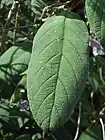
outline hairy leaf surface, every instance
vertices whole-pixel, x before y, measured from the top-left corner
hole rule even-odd
[[[86,12],[87,16],[90,26],[91,31],[92,31],[101,42],[105,47],[105,0],[86,0]]]
[[[87,78],[88,64],[88,48],[87,44],[88,38],[87,29],[84,23],[79,16],[73,13],[66,14],[68,15],[63,14],[58,16],[51,17],[44,23],[37,33],[34,39],[33,44],[32,54],[27,74],[27,79],[28,97],[31,110],[34,117],[39,126],[46,131],[49,129],[52,130],[57,128],[65,124],[70,116],[84,88],[85,82]]]

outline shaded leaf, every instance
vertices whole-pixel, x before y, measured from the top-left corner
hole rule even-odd
[[[7,129],[8,131],[8,128],[10,132],[13,128],[18,128],[18,126],[16,118],[15,119],[12,115],[11,117],[11,110],[12,110],[10,106],[6,103],[0,103],[0,128],[1,126],[3,130]],[[15,117],[15,114],[14,115]]]
[[[31,54],[31,44],[30,42],[27,42],[23,43],[21,45],[13,46],[6,51],[0,58],[0,89],[2,93],[4,89],[5,90],[4,86],[5,87],[7,87],[7,89],[8,89],[8,86],[12,83],[16,83],[14,82],[19,81],[19,75],[27,69]],[[9,94],[8,93],[9,91],[12,92],[12,90],[8,90],[7,90],[6,94]],[[6,95],[7,96],[9,95]]]
[[[100,124],[93,124],[87,129],[86,130],[86,131],[81,134],[79,140],[103,140],[102,132],[102,128],[101,128]]]
[[[57,139],[58,140],[73,140],[73,139],[70,133],[64,128],[60,128],[53,133],[54,135]]]
[[[17,140],[31,140],[30,134],[22,134],[24,135],[20,135],[20,136],[15,139]]]
[[[6,105],[2,103],[0,103],[0,125],[2,126],[3,123],[5,123],[9,122],[9,107]]]

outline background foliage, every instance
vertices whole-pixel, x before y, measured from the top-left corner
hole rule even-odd
[[[104,0],[68,0],[70,1],[64,0],[14,0],[0,0],[0,64],[0,139],[7,140],[25,140],[23,139],[32,140],[78,140],[103,140],[105,132],[104,133],[105,113],[105,57],[104,53],[105,39],[105,29],[104,25],[105,17],[105,4]],[[27,97],[27,70],[29,62],[31,57],[33,42],[34,37],[41,26],[42,27],[44,22],[50,17],[58,14],[63,11],[74,12],[80,16],[81,20],[87,27],[89,35],[89,42],[88,46],[90,50],[89,53],[89,64],[88,79],[84,90],[81,97],[72,112],[70,117],[66,123],[58,129],[52,132],[46,133],[38,126],[36,121],[31,113]],[[78,30],[76,26],[74,31]],[[83,33],[81,29],[80,35]]]

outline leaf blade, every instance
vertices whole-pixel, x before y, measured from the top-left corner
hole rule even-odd
[[[34,39],[33,46],[32,55],[27,75],[28,97],[30,105],[30,107],[34,117],[40,127],[41,126],[45,131],[48,129],[55,129],[63,125],[68,119],[77,101],[81,94],[81,90],[77,96],[76,92],[78,91],[78,87],[81,85],[78,81],[86,81],[85,77],[84,76],[84,71],[82,74],[81,72],[81,68],[87,73],[88,63],[88,48],[86,43],[88,39],[87,30],[84,23],[79,18],[78,20],[78,16],[72,13],[70,17],[74,18],[73,20],[67,17],[63,16],[55,16],[49,19],[45,23],[39,30],[37,34]],[[81,28],[83,30],[82,35],[80,38],[79,35],[77,31],[81,32]],[[77,43],[79,46],[83,45],[81,46],[83,47],[76,47]],[[79,66],[81,65],[80,69]],[[79,69],[79,71],[76,70]],[[70,71],[70,73],[67,72]]]

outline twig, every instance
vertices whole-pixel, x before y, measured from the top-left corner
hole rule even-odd
[[[73,5],[71,6],[73,11],[81,2],[82,1],[78,1],[74,6],[73,8]]]
[[[34,24],[32,25],[26,25],[17,27],[13,27],[6,29],[7,31],[17,29],[21,29],[26,28],[35,27],[36,28],[40,26],[40,24]]]
[[[18,1],[16,3],[16,11],[15,22],[15,26],[13,36],[13,41],[14,45],[16,41],[16,33],[17,29],[16,29],[18,25],[18,21],[19,15],[20,5]]]
[[[5,42],[7,34],[7,30],[6,29],[10,23],[11,18],[16,5],[16,1],[14,0],[14,1],[10,10],[7,17],[6,22],[3,28],[1,41],[0,52],[1,55],[2,53],[5,49]]]
[[[91,101],[92,106],[95,111],[95,106],[93,100],[94,96],[94,92],[92,91],[90,95]]]
[[[57,140],[53,134],[51,134],[51,137],[55,140]]]
[[[104,124],[102,118],[99,119],[99,120],[102,127],[102,130],[103,140],[105,140],[105,131]]]
[[[79,112],[77,124],[77,128],[74,140],[77,140],[79,132],[80,126],[81,116],[82,104],[83,103],[79,102]]]
[[[101,80],[103,85],[105,85],[105,82],[102,75],[102,67],[99,67],[99,72],[100,80]]]
[[[65,2],[59,2],[59,1],[55,3],[54,3],[51,5],[44,7],[40,18],[38,19],[42,20],[42,19],[46,13],[47,12],[55,8],[55,10],[53,11],[52,10],[52,14],[56,9],[57,10],[58,9],[64,9],[64,7],[65,7],[71,3],[72,1],[73,0],[69,0]]]
[[[105,97],[105,95],[101,88],[99,86],[99,90],[102,96]]]

